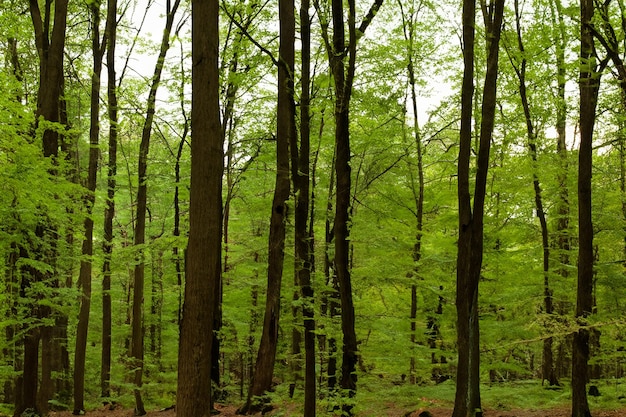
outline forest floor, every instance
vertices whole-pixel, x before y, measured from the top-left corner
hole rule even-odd
[[[536,410],[484,410],[484,417],[571,417],[571,410],[567,407]],[[452,413],[452,409],[435,407],[426,409],[420,409],[411,411],[398,408],[389,403],[389,408],[379,417],[414,417],[427,416],[425,411],[429,412],[432,417],[450,417]],[[115,409],[103,408],[96,410],[90,411],[85,414],[85,417],[133,417],[133,411],[128,409],[118,408]],[[286,405],[285,408],[276,409],[272,412],[265,414],[269,416],[297,417],[301,414],[295,405],[292,406]],[[626,416],[626,409],[610,410],[592,411],[593,417],[622,417]],[[221,417],[232,417],[236,416],[237,406],[216,404],[216,408],[220,413],[216,414]],[[165,410],[155,411],[149,411],[145,417],[176,417],[175,409],[171,408]],[[75,417],[69,412],[52,412],[49,417]]]

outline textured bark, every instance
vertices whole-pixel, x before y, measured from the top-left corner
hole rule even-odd
[[[580,113],[579,117],[580,133],[578,183],[578,194],[579,208],[578,212],[579,234],[579,245],[576,314],[578,322],[581,326],[586,325],[586,318],[592,313],[593,305],[593,266],[594,262],[591,183],[592,167],[592,148],[593,132],[599,84],[599,76],[594,56],[594,43],[592,34],[589,26],[594,14],[594,4],[592,0],[581,0],[580,5],[581,26],[580,73],[579,85],[580,95]],[[591,415],[587,398],[586,385],[589,378],[588,371],[589,349],[589,330],[582,326],[574,335],[573,340],[572,375],[572,417],[590,417]]]
[[[110,291],[111,287],[111,262],[113,247],[113,221],[115,214],[115,200],[117,165],[117,134],[118,118],[115,57],[117,28],[117,0],[109,0],[107,7],[106,35],[107,39],[107,101],[109,125],[108,140],[107,194],[104,215],[104,231],[103,252],[104,256],[102,286],[102,341],[100,387],[101,391],[101,397],[106,399],[110,397],[111,356],[112,336],[112,308]]]
[[[457,263],[457,343],[458,355],[457,382],[453,417],[461,417],[481,415],[480,380],[479,321],[478,310],[478,286],[482,267],[483,247],[483,221],[490,148],[495,117],[499,43],[504,7],[504,0],[497,0],[489,5],[481,3],[487,36],[487,64],[483,91],[478,155],[472,207],[469,178],[472,137],[472,116],[474,89],[473,84],[474,69],[475,19],[475,1],[465,0],[463,4],[463,37],[464,73],[462,89],[462,100],[460,143],[458,171],[459,231]]]
[[[186,260],[185,297],[179,344],[177,412],[178,417],[195,417],[209,415],[211,404],[211,373],[214,314],[215,293],[221,276],[222,208],[223,142],[222,128],[220,124],[218,51],[219,33],[218,19],[220,3],[216,0],[192,2],[192,139],[191,156],[190,229]]]

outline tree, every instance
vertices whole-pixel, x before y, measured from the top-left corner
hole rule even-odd
[[[478,285],[480,280],[483,256],[484,205],[485,199],[490,147],[494,128],[498,69],[499,43],[504,9],[504,0],[496,0],[488,4],[481,2],[487,40],[487,60],[483,92],[479,144],[473,199],[473,208],[470,190],[470,159],[472,142],[473,96],[475,45],[475,2],[471,0],[463,0],[463,47],[464,69],[461,104],[461,122],[458,173],[459,235],[458,239],[456,304],[457,308],[457,333],[458,365],[455,402],[453,417],[461,417],[482,415],[480,395],[480,357],[479,340]]]
[[[556,50],[555,61],[557,76],[556,119],[555,126],[557,133],[557,141],[556,148],[559,159],[558,181],[559,185],[557,209],[556,241],[559,252],[559,264],[557,272],[563,277],[568,277],[568,266],[570,262],[569,252],[570,248],[569,223],[569,215],[570,209],[568,179],[568,158],[566,125],[567,121],[566,82],[565,52],[566,40],[565,25],[560,0],[556,0],[550,3],[552,25],[555,29],[553,37]],[[547,338],[544,343],[543,377],[545,378],[547,371],[549,379],[552,368],[556,368],[558,363],[550,364],[550,358],[552,354],[552,338]],[[555,308],[553,303],[548,303],[552,298],[553,290],[544,286],[544,303],[546,310],[546,314],[553,314],[549,307]],[[554,379],[558,378],[558,371],[554,369]]]
[[[314,417],[316,413],[316,396],[315,329],[314,292],[311,278],[314,265],[312,241],[313,218],[309,219],[311,178],[310,173],[310,96],[311,35],[309,10],[310,4],[309,0],[303,0],[300,6],[300,30],[302,46],[301,59],[302,66],[301,70],[300,119],[300,143],[298,148],[295,133],[292,138],[291,150],[292,156],[292,179],[296,196],[295,207],[295,272],[297,281],[302,298],[302,313],[304,329],[305,364],[305,384],[304,417]]]
[[[102,269],[102,344],[100,385],[101,389],[101,397],[106,398],[110,397],[111,359],[112,331],[111,278],[111,262],[113,247],[113,220],[115,216],[115,195],[117,184],[116,178],[117,170],[118,113],[115,56],[117,37],[117,0],[109,0],[107,4],[106,36],[107,42],[106,48],[107,52],[106,60],[107,64],[107,105],[109,125],[107,181],[107,195],[104,214],[104,235],[103,247],[104,259]]]
[[[278,339],[281,285],[283,271],[287,208],[286,202],[289,198],[290,189],[289,166],[289,145],[296,133],[295,122],[294,81],[293,77],[295,65],[295,16],[293,0],[280,0],[279,5],[280,35],[279,57],[276,63],[278,68],[278,95],[276,145],[276,175],[270,222],[266,302],[263,328],[255,368],[247,404],[239,411],[244,413],[255,412],[264,407],[264,404],[258,402],[258,398],[271,389]]]
[[[166,22],[162,37],[159,55],[157,59],[147,102],[146,116],[142,132],[139,155],[138,168],[138,183],[136,217],[136,221],[134,237],[134,244],[138,251],[138,259],[134,269],[134,277],[132,311],[132,338],[131,357],[133,361],[135,390],[136,414],[141,416],[146,413],[141,394],[142,379],[143,375],[144,347],[143,310],[145,263],[144,259],[145,229],[147,206],[147,169],[148,155],[156,106],[156,95],[160,83],[165,57],[170,46],[169,40],[176,12],[181,0],[175,0],[173,4],[168,0],[166,7]]]
[[[357,41],[364,33],[381,6],[384,0],[375,0],[358,28],[356,26],[356,9],[354,0],[348,0],[348,38],[346,43],[346,26],[343,0],[332,0],[331,9],[332,29],[332,42],[328,32],[329,23],[317,0],[315,6],[319,13],[322,27],[322,35],[325,45],[330,68],[334,83],[335,101],[334,115],[335,123],[335,147],[336,157],[335,162],[336,192],[334,226],[333,225],[335,249],[334,265],[338,283],[341,306],[341,322],[343,338],[341,379],[340,386],[349,399],[342,406],[344,414],[352,415],[352,399],[356,394],[358,350],[355,326],[355,318],[349,260],[350,252],[349,230],[352,194],[351,182],[350,151],[350,120],[349,115],[356,65]]]
[[[74,366],[74,414],[79,415],[84,412],[85,370],[86,350],[91,300],[91,291],[93,255],[93,237],[94,221],[92,215],[94,205],[99,154],[100,114],[100,94],[102,62],[107,42],[107,32],[102,40],[100,36],[100,5],[97,1],[89,5],[91,17],[92,49],[93,66],[92,72],[90,106],[89,159],[88,163],[85,204],[86,208],[86,216],[84,222],[84,234],[82,246],[82,256],[79,277],[79,286],[82,290],[80,304],[79,318],[77,328],[76,344]]]
[[[215,291],[221,276],[222,208],[222,182],[224,159],[222,127],[220,123],[218,51],[219,33],[219,1],[192,1],[192,142],[191,151],[190,228],[186,259],[184,308],[180,330],[178,366],[177,413],[181,417],[196,417],[206,414],[211,406],[211,363],[214,316]]]
[[[528,62],[522,34],[521,15],[519,0],[515,0],[514,4],[515,18],[515,27],[518,50],[520,57],[516,58],[509,52],[509,57],[518,79],[518,86],[526,127],[527,145],[532,163],[532,179],[536,214],[539,220],[541,233],[541,243],[543,256],[542,263],[544,290],[544,303],[545,313],[550,317],[554,311],[552,291],[550,287],[550,237],[541,183],[539,177],[538,150],[537,152],[538,131],[531,109],[527,85],[527,68]],[[558,385],[558,380],[555,371],[552,351],[553,339],[550,335],[543,340],[542,361],[542,379],[548,380],[549,386]]]
[[[37,1],[31,0],[28,4],[35,34],[35,39],[39,60],[39,86],[37,96],[37,108],[35,114],[35,133],[39,128],[42,132],[43,156],[53,161],[58,156],[59,148],[59,131],[54,124],[60,122],[61,104],[61,95],[63,80],[63,68],[66,26],[68,7],[67,0],[55,1],[53,11],[50,6],[46,7],[43,18]],[[23,372],[18,389],[22,393],[16,397],[16,415],[27,409],[31,409],[38,413],[40,408],[37,403],[39,362],[40,329],[35,326],[26,326],[24,334],[24,351]],[[27,268],[22,279],[21,290],[23,297],[35,283],[43,281],[43,272],[32,268]],[[39,239],[43,239],[45,234],[44,219],[41,219],[42,224],[36,227],[35,234]],[[26,251],[21,250],[20,256],[25,257],[29,256]],[[44,253],[39,253],[40,259],[45,261]],[[42,355],[42,361],[49,359],[46,355]],[[49,312],[44,307],[41,312]]]
[[[580,76],[579,80],[580,102],[580,137],[578,166],[578,219],[579,231],[578,236],[579,242],[576,316],[579,327],[574,334],[573,343],[572,374],[572,417],[591,417],[587,398],[586,385],[588,381],[589,341],[589,330],[585,326],[593,307],[593,270],[594,260],[591,183],[592,171],[592,144],[596,110],[600,81],[600,75],[594,53],[594,39],[590,27],[594,12],[594,2],[590,0],[580,0],[580,37]]]
[[[410,175],[412,183],[413,197],[415,205],[415,242],[413,246],[412,257],[414,264],[414,269],[411,273],[414,279],[419,279],[419,273],[418,264],[422,257],[423,218],[424,206],[424,176],[423,161],[422,140],[418,117],[418,101],[416,88],[415,57],[416,40],[415,35],[417,19],[421,5],[416,6],[414,1],[410,4],[409,9],[406,13],[400,0],[398,4],[401,10],[403,23],[403,32],[406,43],[407,70],[413,119],[413,131],[417,162],[416,166],[417,172],[417,186],[415,186],[414,175],[411,169]],[[411,304],[410,309],[411,343],[415,344],[417,340],[417,283],[412,283],[411,288]],[[411,355],[409,373],[411,383],[416,383],[416,357]]]

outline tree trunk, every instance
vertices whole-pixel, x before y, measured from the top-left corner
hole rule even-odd
[[[86,349],[89,325],[91,298],[91,290],[93,254],[93,236],[94,222],[91,215],[95,201],[95,194],[99,152],[98,148],[100,129],[100,103],[100,80],[104,50],[107,40],[101,41],[100,36],[100,3],[94,3],[89,6],[92,19],[91,25],[93,65],[92,70],[90,108],[90,146],[86,188],[87,190],[85,202],[87,215],[84,220],[84,231],[79,278],[79,288],[81,289],[80,308],[78,320],[74,361],[74,415],[84,414],[85,371]]]
[[[412,255],[414,266],[411,276],[415,281],[419,280],[419,269],[418,264],[421,259],[422,253],[424,181],[422,146],[417,107],[418,103],[414,63],[415,45],[415,27],[417,23],[418,10],[415,10],[415,6],[412,2],[409,11],[406,15],[400,0],[399,2],[403,16],[403,27],[404,37],[407,44],[407,72],[409,79],[409,84],[413,117],[413,140],[417,157],[417,186],[415,182],[414,174],[410,166],[411,189],[415,206],[415,240]],[[417,344],[417,284],[413,282],[411,286],[410,327],[411,332],[410,339],[412,345]],[[410,360],[409,380],[413,384],[417,383],[416,372],[416,357],[412,352]]]
[[[567,110],[565,93],[566,79],[565,46],[567,38],[565,24],[560,0],[554,0],[551,4],[552,25],[556,28],[553,38],[556,50],[557,95],[556,100],[556,121],[555,126],[557,133],[557,142],[556,146],[559,162],[559,167],[557,177],[559,187],[557,203],[557,218],[555,236],[559,263],[556,271],[559,276],[565,278],[569,277],[570,251],[569,217],[570,209],[568,179],[568,156],[566,136]],[[564,340],[559,343],[559,347],[554,365],[555,379],[558,383],[558,377],[565,374],[562,366],[558,366],[566,362],[564,356],[567,351],[564,346],[568,340]],[[548,356],[552,355],[553,338],[549,338],[544,341],[544,363],[549,363]],[[544,302],[547,314],[560,314],[564,313],[556,310],[554,305],[550,306],[553,310],[549,312],[548,307],[545,303],[546,298],[544,295]],[[549,290],[551,297],[553,290]],[[548,288],[544,288],[544,294]]]
[[[254,397],[260,397],[271,388],[278,338],[278,330],[280,311],[280,297],[284,257],[286,212],[290,189],[289,166],[289,145],[295,132],[295,113],[293,73],[295,60],[294,44],[295,34],[295,17],[293,0],[279,0],[280,40],[278,70],[278,90],[276,167],[277,167],[274,196],[272,206],[268,254],[268,280],[264,321],[251,389],[247,403],[240,411],[246,413],[258,411],[265,406],[257,401]]]
[[[350,262],[349,226],[351,209],[352,186],[351,181],[349,111],[356,66],[356,47],[359,38],[363,35],[382,4],[383,0],[375,0],[357,30],[355,19],[356,11],[354,0],[348,0],[348,36],[346,40],[346,25],[344,14],[344,4],[342,0],[332,0],[331,5],[332,33],[332,42],[328,32],[329,24],[317,1],[315,5],[321,18],[322,32],[334,84],[335,100],[334,114],[335,124],[335,165],[336,185],[335,214],[333,230],[335,247],[334,270],[339,288],[339,296],[341,304],[341,318],[343,339],[342,352],[342,362],[340,386],[345,396],[342,407],[344,415],[352,415],[353,398],[356,394],[358,350],[355,328],[355,315],[352,297]],[[329,365],[329,385],[332,378]]]
[[[580,135],[578,185],[578,191],[579,211],[578,215],[579,229],[579,245],[577,291],[576,316],[579,325],[584,326],[588,315],[592,314],[593,302],[592,294],[593,286],[593,267],[594,261],[591,186],[592,164],[592,145],[599,81],[594,54],[594,42],[590,27],[591,21],[594,14],[594,4],[592,0],[581,0],[580,5],[581,21],[580,78],[579,82],[580,96]],[[572,376],[572,417],[591,417],[587,398],[586,385],[588,381],[589,339],[589,330],[581,326],[574,335],[573,341]]]
[[[324,273],[326,286],[329,288],[322,296],[321,307],[321,315],[326,317],[329,322],[332,322],[337,315],[339,310],[338,287],[334,264],[334,257],[331,257],[332,251],[331,249],[334,243],[334,233],[333,224],[334,222],[333,197],[335,193],[335,167],[336,153],[333,153],[329,182],[328,197],[326,208],[325,228]],[[320,344],[320,350],[326,352],[327,362],[326,372],[327,380],[327,386],[329,395],[334,395],[337,388],[337,358],[336,339],[332,333],[327,330],[321,333]],[[326,337],[326,333],[331,333],[330,337]],[[320,128],[320,138],[322,133],[322,128]]]
[[[63,80],[63,66],[66,24],[68,8],[68,0],[59,0],[54,3],[54,16],[50,16],[51,8],[46,8],[43,20],[38,2],[34,0],[29,0],[29,8],[35,34],[35,42],[39,58],[39,88],[37,98],[37,104],[35,126],[35,132],[40,121],[55,123],[60,122],[61,102],[61,95]],[[16,397],[16,414],[20,414],[27,409],[32,409],[36,414],[40,411],[37,403],[39,380],[39,344],[41,337],[40,329],[31,325],[24,331],[24,350],[23,375],[20,381],[22,393]],[[54,160],[58,156],[59,144],[59,131],[55,128],[45,128],[42,139],[43,156]],[[21,291],[25,294],[28,288],[38,281],[43,281],[43,274],[39,271],[32,270],[26,273],[31,276],[22,280]],[[34,232],[38,239],[55,239],[46,235],[44,226],[38,226]],[[46,309],[34,309],[33,316],[39,319],[48,319],[41,314],[46,313]],[[46,254],[40,253],[35,256],[44,262],[51,263],[52,259],[46,259]],[[23,258],[28,253],[19,253]],[[53,21],[53,29],[49,27]]]
[[[473,80],[474,76],[475,12],[475,0],[463,0],[463,48],[464,70],[461,97],[461,114],[460,145],[458,163],[458,194],[459,216],[459,229],[457,263],[456,299],[457,317],[457,340],[458,358],[455,401],[453,417],[464,417],[472,415],[468,402],[468,396],[470,377],[470,318],[469,314],[471,291],[469,287],[469,269],[472,220],[469,173],[470,155],[472,139],[472,116],[474,89]]]
[[[473,208],[470,193],[470,159],[472,139],[472,111],[474,90],[473,83],[474,70],[475,18],[475,1],[465,0],[463,4],[463,37],[464,73],[462,91],[462,99],[460,143],[458,171],[459,231],[457,263],[457,337],[458,359],[457,382],[453,417],[461,417],[482,415],[480,392],[480,364],[478,298],[478,286],[481,274],[483,250],[483,224],[490,145],[492,138],[495,114],[499,43],[504,7],[504,0],[497,0],[488,6],[481,2],[487,35],[487,61],[483,92],[479,145],[473,201]]]
[[[220,124],[218,51],[219,35],[219,2],[215,0],[192,3],[192,142],[191,155],[190,224],[186,266],[185,298],[180,333],[178,365],[177,413],[178,417],[196,417],[208,414],[212,402],[211,383],[211,374],[214,315],[215,294],[221,274],[222,209],[223,143],[222,128]]]
[[[311,179],[310,174],[310,62],[311,56],[309,0],[303,0],[300,6],[301,59],[302,65],[300,107],[300,144],[297,171],[292,169],[295,174],[294,181],[294,187],[298,191],[296,200],[295,219],[297,276],[303,301],[302,308],[302,315],[304,327],[305,367],[305,382],[304,417],[314,417],[316,413],[316,398],[315,331],[314,293],[311,276],[314,264],[312,245],[313,235],[313,226],[312,221],[309,217],[311,203],[310,198]],[[308,231],[306,224],[310,220]]]
[[[134,238],[134,245],[138,248],[137,263],[134,269],[133,282],[132,322],[131,361],[134,372],[134,379],[135,413],[142,416],[146,413],[141,393],[141,389],[143,381],[144,355],[144,335],[143,312],[145,272],[145,257],[144,252],[147,203],[147,159],[149,150],[151,133],[156,107],[156,94],[159,86],[165,58],[170,45],[169,40],[175,14],[181,0],[177,0],[172,4],[167,2],[166,19],[166,25],[163,32],[159,54],[153,75],[147,105],[146,117],[143,128],[139,154],[138,169],[138,184],[136,218]]]
[[[115,214],[115,200],[117,165],[117,136],[118,116],[115,59],[115,53],[117,29],[117,0],[109,0],[107,7],[106,35],[107,39],[107,99],[109,126],[108,162],[107,177],[107,198],[105,203],[104,222],[104,233],[103,250],[104,256],[102,286],[102,344],[100,385],[102,398],[107,399],[111,396],[110,387],[111,365],[112,330],[111,279],[111,262],[113,247],[113,221]]]
[[[539,170],[537,148],[537,137],[531,113],[526,82],[526,69],[527,63],[522,35],[522,30],[520,22],[521,16],[518,0],[515,0],[514,5],[515,9],[516,29],[518,47],[522,58],[520,64],[516,63],[511,59],[519,81],[519,93],[526,123],[527,137],[527,144],[533,167],[533,187],[535,195],[535,205],[536,213],[540,223],[543,259],[544,310],[547,315],[553,314],[553,308],[552,291],[549,284],[550,264],[550,246],[549,235],[540,182],[538,175]],[[542,369],[542,381],[547,380],[550,386],[559,385],[555,372],[552,353],[553,337],[547,337],[543,342]]]

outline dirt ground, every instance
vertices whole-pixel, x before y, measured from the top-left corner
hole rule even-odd
[[[484,417],[571,417],[571,412],[568,407],[559,409],[541,410],[485,410]],[[452,413],[452,409],[442,408],[437,408],[421,409],[415,410],[409,414],[407,410],[395,409],[391,403],[389,408],[382,417],[420,417],[421,412],[423,417],[429,416],[425,412],[429,412],[432,417],[450,417]],[[133,417],[133,411],[126,409],[115,409],[103,408],[101,409],[87,412],[85,417]],[[603,411],[592,411],[593,417],[626,417],[626,409]],[[224,417],[232,417],[237,415],[235,406],[227,406],[216,404],[216,409],[221,413],[217,416]],[[146,417],[176,417],[176,413],[174,409],[168,409],[157,411],[149,411]],[[282,410],[276,410],[277,413],[267,413],[268,417],[275,414],[297,417],[298,411]],[[55,413],[50,413],[50,417],[75,417],[69,412],[57,412]]]

